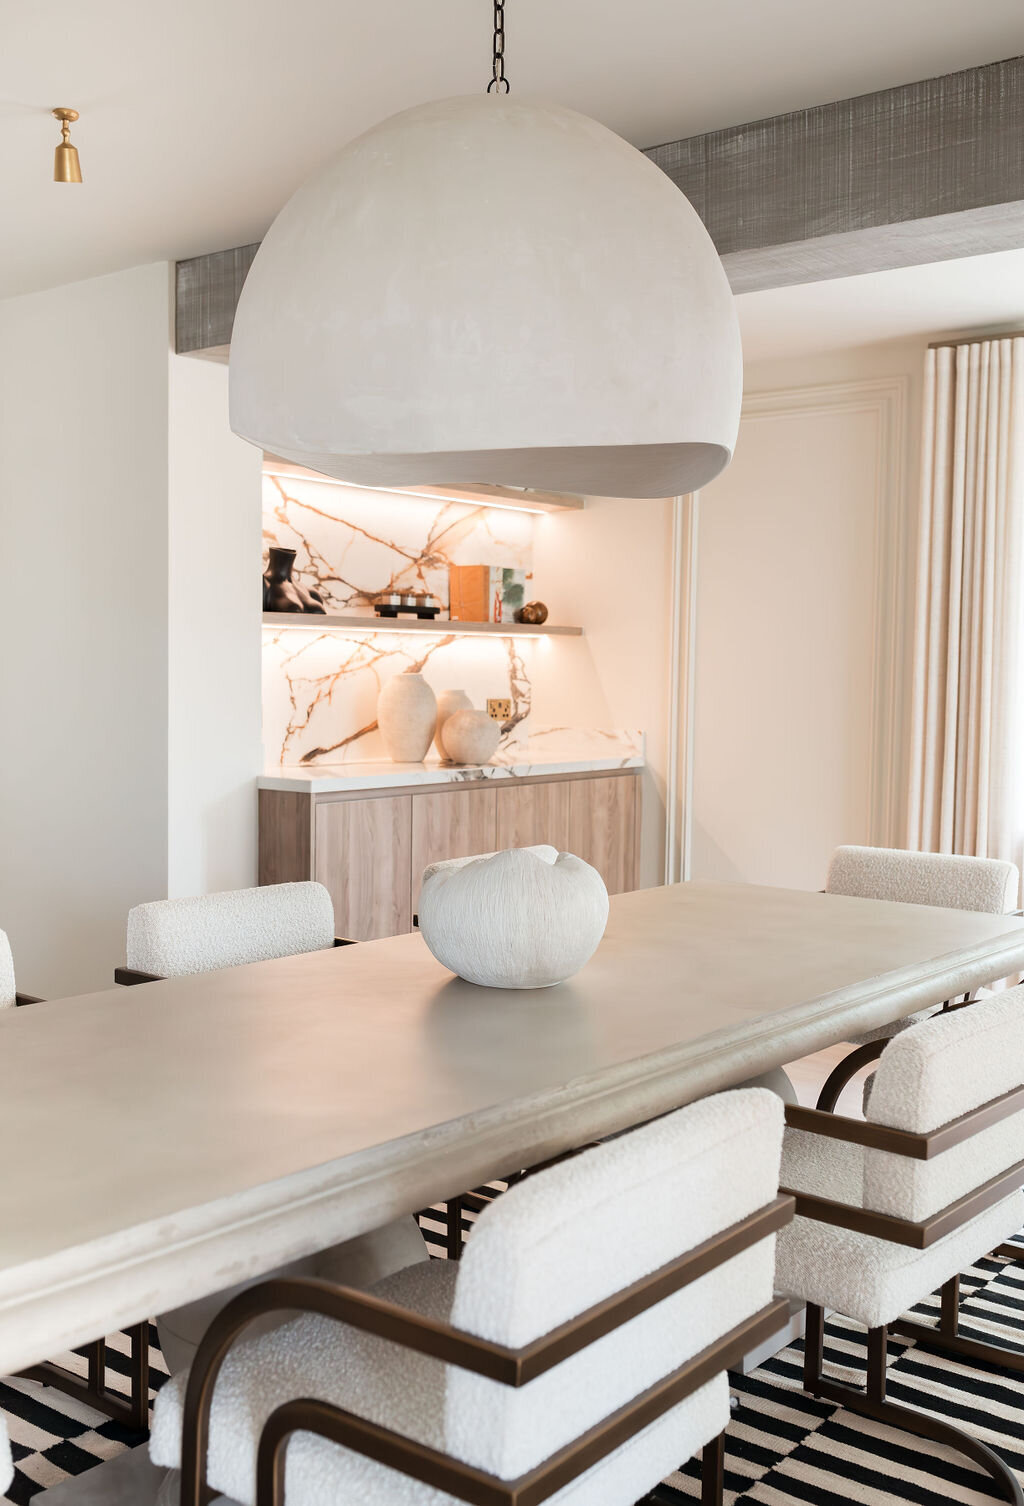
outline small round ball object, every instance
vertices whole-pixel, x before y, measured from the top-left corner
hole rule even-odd
[[[460,709],[444,720],[439,735],[447,758],[457,764],[478,765],[487,764],[497,750],[501,735],[501,723],[493,719],[484,710]]]
[[[508,850],[476,858],[452,860],[426,868],[418,905],[419,929],[430,952],[445,967],[472,984],[493,988],[526,989],[553,987],[573,976],[591,959],[605,932],[609,910],[608,892],[599,873],[579,857],[547,847]]]
[[[533,601],[525,604],[515,612],[515,620],[520,623],[538,625],[543,624],[548,618],[548,609],[546,604],[540,601]]]

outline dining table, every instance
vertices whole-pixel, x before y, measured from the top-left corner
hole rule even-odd
[[[465,1191],[643,1121],[843,1040],[1024,970],[1024,921],[1017,918],[750,885],[689,882],[614,896],[605,937],[587,966],[565,983],[539,990],[489,989],[461,981],[432,957],[419,933],[34,1004],[0,1013],[0,1374],[7,1374]]]

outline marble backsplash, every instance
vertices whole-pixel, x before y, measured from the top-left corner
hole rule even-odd
[[[447,610],[449,564],[512,566],[531,572],[534,514],[445,501],[376,493],[293,477],[265,474],[263,484],[263,527],[265,547],[278,546],[296,549],[294,575],[303,585],[320,590],[328,612],[367,615],[376,596],[389,591],[431,591]]]
[[[396,630],[314,631],[315,617],[304,617],[302,628],[264,628],[263,659],[264,752],[267,763],[290,765],[372,760],[385,756],[375,717],[380,687],[394,674],[420,669],[434,690],[463,688],[480,709],[491,696],[510,699],[513,713],[502,726],[501,749],[513,747],[524,737],[532,699],[530,670],[537,654],[551,647],[545,640],[454,635],[438,623],[438,636]],[[431,591],[447,610],[449,564],[505,565],[532,571],[534,514],[445,501],[376,493],[297,477],[265,474],[263,484],[263,543],[296,549],[294,573],[303,585],[319,589],[329,613],[359,617],[370,615],[374,598],[387,590]]]
[[[381,687],[393,674],[419,669],[435,691],[463,688],[481,710],[487,698],[509,698],[513,713],[503,725],[500,750],[512,747],[525,735],[532,697],[530,672],[537,654],[550,650],[550,643],[542,638],[462,637],[440,631],[438,636],[387,630],[359,633],[265,628],[263,650],[263,711],[266,763],[290,765],[375,760],[386,756],[377,725],[376,706]]]

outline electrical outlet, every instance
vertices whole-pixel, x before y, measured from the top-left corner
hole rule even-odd
[[[487,712],[490,718],[502,722],[508,720],[512,713],[512,703],[510,699],[504,698],[489,698],[486,703]]]

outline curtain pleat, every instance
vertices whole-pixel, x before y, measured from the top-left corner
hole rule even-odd
[[[911,709],[908,844],[912,849],[1006,858],[1024,867],[1024,711],[1021,680],[1024,631],[1024,338],[1011,336],[927,352],[922,437],[922,476]]]

